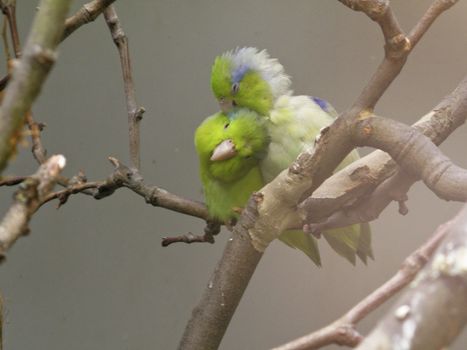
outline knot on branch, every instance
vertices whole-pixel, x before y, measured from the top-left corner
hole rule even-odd
[[[83,5],[83,6],[78,12],[76,15],[82,18],[82,19],[84,23],[88,23],[93,21],[98,17],[100,13],[93,10],[93,8],[91,4],[87,3]]]
[[[337,331],[336,344],[337,344],[341,346],[356,347],[363,339],[362,335],[357,331],[355,329],[353,325],[342,325],[337,328],[336,333]]]
[[[250,198],[242,214],[245,220],[242,220],[244,227],[249,234],[252,244],[257,251],[264,252],[267,247],[273,240],[277,238],[280,233],[275,230],[270,228],[268,224],[272,223],[274,218],[269,218],[270,214],[267,212],[263,213],[263,220],[261,221],[256,219],[259,215],[258,208],[264,201],[264,195],[260,192],[255,192]]]
[[[119,161],[119,160],[113,157],[108,157],[109,161],[113,164],[115,168],[113,173],[106,179],[104,183],[97,188],[97,192],[92,196],[96,199],[101,199],[111,195],[116,190],[121,187],[127,182],[129,177],[131,173],[131,169],[130,169]]]
[[[385,47],[385,54],[388,59],[398,59],[405,58],[408,54],[412,48],[412,45],[410,40],[405,34],[401,33],[392,37],[387,40]]]
[[[434,272],[443,276],[467,276],[467,248],[463,246],[460,246],[456,248],[452,245],[446,248],[444,253],[437,254],[432,264],[432,268]]]
[[[42,46],[36,44],[36,45],[32,46],[30,56],[31,54],[32,59],[34,60],[41,65],[42,65],[47,69],[49,69],[55,62],[57,58],[57,53],[53,50],[41,47]]]
[[[144,107],[139,107],[135,110],[134,115],[134,119],[138,122],[142,120],[143,119],[143,115],[146,111]]]
[[[389,7],[389,0],[338,0],[342,3],[353,10],[363,12],[374,21],[378,21],[386,12]]]
[[[159,206],[159,202],[158,200],[160,193],[161,189],[155,186],[156,187],[153,187],[149,193],[144,196],[145,202],[154,206]]]
[[[27,179],[20,183],[18,191],[15,192],[14,196],[14,200],[27,206],[33,202],[37,202],[39,199],[38,184],[39,186],[40,182],[38,178],[31,177]]]
[[[406,272],[410,274],[410,275],[414,275],[425,265],[428,260],[428,257],[423,251],[419,250],[405,259],[401,267],[401,270]]]

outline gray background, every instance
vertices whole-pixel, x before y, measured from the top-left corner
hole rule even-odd
[[[53,203],[43,208],[32,219],[30,236],[19,241],[9,253],[7,263],[0,267],[0,289],[6,301],[6,349],[174,349],[230,234],[225,231],[214,245],[180,245],[163,248],[159,244],[162,236],[202,231],[203,223],[199,220],[147,205],[141,197],[123,189],[101,202],[84,196],[75,196],[57,212]],[[192,140],[194,130],[204,117],[216,111],[217,107],[209,88],[210,65],[216,55],[238,46],[250,45],[268,49],[272,56],[279,58],[292,78],[295,93],[325,97],[340,111],[351,104],[382,58],[382,38],[378,27],[362,14],[353,12],[336,1],[315,0],[203,1],[139,1],[117,1],[117,8],[130,42],[138,102],[147,109],[142,126],[142,172],[147,181],[189,198],[202,199],[195,151]],[[398,215],[396,205],[391,205],[372,226],[376,259],[367,266],[351,266],[322,245],[324,267],[318,270],[306,257],[274,242],[262,260],[233,319],[222,344],[221,349],[264,349],[282,343],[325,325],[335,319],[392,275],[405,257],[428,237],[438,225],[455,215],[460,204],[441,201],[420,183],[409,192],[410,213],[405,217]],[[90,180],[104,179],[112,170],[106,158],[111,155],[127,161],[127,118],[118,56],[103,20],[99,19],[74,33],[60,48],[60,57],[34,109],[35,118],[48,124],[42,138],[50,154],[63,153],[68,159],[66,174],[70,176],[83,169]],[[412,124],[455,87],[466,72],[467,41],[466,2],[462,1],[438,20],[414,52],[400,76],[378,105],[377,113]],[[402,26],[408,31],[431,1],[392,1]],[[466,167],[467,132],[465,127],[460,129],[441,147],[457,164]],[[26,145],[5,174],[30,174],[37,168]],[[21,34],[24,40],[37,2],[18,1]],[[12,190],[1,188],[0,213],[4,213],[10,202]],[[367,332],[381,314],[383,308],[359,325],[361,332]],[[452,349],[464,349],[467,339],[464,335]],[[75,10],[84,2],[75,2]]]

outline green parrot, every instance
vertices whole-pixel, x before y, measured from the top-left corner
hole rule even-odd
[[[229,112],[229,115],[219,112],[205,119],[195,131],[195,147],[199,157],[200,173],[205,200],[210,216],[221,221],[226,222],[237,216],[246,203],[251,194],[262,187],[264,183],[258,163],[265,157],[268,148],[269,138],[263,120],[253,111],[245,109]]]
[[[203,186],[205,200],[210,216],[227,223],[233,218],[237,218],[252,193],[262,188],[266,184],[260,165],[265,158],[269,148],[270,138],[265,124],[265,120],[255,112],[248,109],[235,109],[228,113],[219,112],[205,119],[195,131],[195,147],[199,157],[200,169],[200,175]],[[316,264],[320,265],[319,253],[315,239],[310,235],[305,234],[301,231],[286,231],[278,238],[291,247],[302,249]]]
[[[326,100],[309,96],[293,96],[290,88],[291,80],[278,60],[270,57],[266,51],[250,47],[246,47],[227,52],[216,58],[211,72],[211,87],[222,111],[228,113],[237,107],[246,108],[259,114],[264,123],[270,140],[266,154],[260,161],[259,166],[264,181],[269,182],[294,161],[300,152],[307,148],[314,147],[314,141],[321,129],[331,124],[337,115],[335,110]],[[342,228],[325,231],[323,236],[334,250],[354,265],[357,255],[365,264],[368,257],[373,258],[369,225],[366,223]],[[315,239],[306,233],[299,231],[288,231],[280,237],[290,246],[301,250],[319,265],[320,259]],[[359,158],[358,152],[352,151],[337,168],[337,171]]]

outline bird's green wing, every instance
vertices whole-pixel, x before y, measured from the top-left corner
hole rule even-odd
[[[267,127],[270,137],[270,142],[268,154],[260,165],[263,176],[266,182],[270,181],[291,164],[302,150],[314,146],[314,140],[322,128],[331,124],[337,114],[332,106],[323,100],[307,96],[281,96],[267,118]],[[371,244],[371,236],[368,223],[362,231],[362,225],[358,224],[347,227],[325,231],[323,235],[329,244],[338,254],[354,264],[357,256],[365,263],[368,257],[372,257]],[[313,238],[301,231],[293,231],[293,241],[287,234],[285,240],[281,238],[284,243],[301,250],[316,263],[320,263],[319,253],[316,242]],[[341,169],[359,158],[358,153],[353,150],[337,168]]]
[[[290,230],[282,233],[279,237],[281,241],[290,247],[301,250],[303,252],[318,266],[321,266],[321,260],[319,250],[317,244],[316,239],[310,235],[304,233],[304,232],[296,230]]]

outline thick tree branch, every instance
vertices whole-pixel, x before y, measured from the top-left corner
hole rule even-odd
[[[65,17],[70,4],[70,0],[42,0],[26,44],[23,55],[13,71],[12,78],[5,91],[5,95],[0,110],[0,173],[4,169],[10,157],[14,152],[20,136],[25,116],[40,91],[41,86],[48,74],[56,58],[55,49],[63,32]]]
[[[145,111],[144,108],[137,106],[131,66],[128,39],[124,32],[117,15],[115,8],[111,4],[104,12],[104,16],[107,24],[111,32],[112,38],[118,49],[120,57],[124,83],[124,87],[128,114],[129,138],[129,145],[131,166],[140,169],[140,139],[139,124]]]
[[[396,182],[392,179],[390,188],[386,180],[384,190],[376,188],[386,179],[399,171],[397,165],[388,154],[381,151],[376,151],[371,154],[351,164],[347,167],[329,178],[308,198],[300,204],[299,208],[306,223],[312,225],[314,230],[318,231],[329,228],[346,226],[353,223],[369,221],[375,219],[390,201],[403,199],[404,189],[409,190],[412,181],[402,178]],[[452,93],[447,96],[429,113],[412,126],[428,137],[437,145],[441,144],[453,131],[464,123],[467,117],[467,77],[465,77]]]
[[[357,349],[378,349],[382,350],[402,347],[413,349],[441,349],[447,347],[461,331],[467,321],[467,206],[464,207],[456,218],[443,242],[433,257],[411,285],[409,290],[403,295]]]
[[[399,202],[399,214],[404,215],[408,214],[408,209],[405,204],[407,198],[407,193],[409,189],[416,181],[416,179],[408,175],[400,168],[396,174],[386,180],[376,188],[372,194],[359,200],[359,204],[353,207],[337,211],[333,213],[323,221],[315,223],[313,222],[306,222],[303,226],[304,231],[315,234],[319,234],[326,230],[335,228],[344,227],[354,224],[373,221],[378,218],[381,212],[393,201]]]
[[[244,292],[244,288],[237,288],[233,286],[246,286],[250,279],[261,257],[262,253],[253,248],[247,231],[254,225],[256,214],[256,206],[261,197],[253,195],[244,211],[241,222],[235,226],[232,236],[228,242],[223,255],[209,282],[200,302],[193,312],[180,343],[179,349],[217,349],[233,314]],[[237,266],[237,269],[232,269],[232,266]],[[237,253],[241,251],[241,256]]]
[[[368,315],[392,297],[398,292],[414,280],[417,274],[425,265],[446,235],[452,222],[449,222],[439,227],[430,239],[421,247],[413,252],[406,258],[398,272],[386,282],[352,308],[343,316],[334,322],[319,330],[276,348],[274,350],[306,350],[318,349],[324,346],[335,343],[336,344],[354,347],[360,343],[363,338],[356,329],[356,325]]]
[[[56,155],[49,158],[45,163],[40,166],[38,170],[34,175],[22,182],[20,187],[14,196],[14,202],[5,215],[0,224],[0,256],[3,258],[6,252],[17,239],[28,231],[27,226],[31,217],[40,206],[42,201],[53,188],[60,173],[65,165],[65,158],[61,155]]]
[[[348,134],[348,125],[358,118],[366,115],[374,106],[384,92],[400,71],[411,49],[410,45],[401,45],[399,50],[404,53],[397,58],[386,58],[365,88],[351,109],[342,114],[331,126],[322,132],[314,150],[302,153],[290,168],[284,171],[268,184],[254,197],[261,198],[256,204],[257,216],[250,207],[244,210],[235,230],[234,241],[236,235],[243,237],[250,237],[251,242],[246,239],[244,245],[233,248],[228,245],[214,275],[229,276],[243,276],[237,280],[230,279],[222,285],[225,290],[235,290],[237,295],[241,295],[245,289],[261,255],[252,260],[248,258],[255,249],[259,252],[263,252],[272,240],[291,224],[290,217],[295,218],[297,204],[312,193],[327,178],[353,147]],[[187,326],[179,348],[184,349],[216,349],[220,343],[226,328],[240,299],[235,297],[231,299],[223,298],[224,302],[209,304],[209,300],[218,300],[219,291],[207,288],[203,296]],[[245,227],[245,223],[248,217],[256,217],[256,220]],[[222,308],[225,303],[229,305],[228,309]]]
[[[72,33],[81,26],[91,22],[95,20],[108,6],[112,4],[116,0],[93,0],[88,3],[84,4],[75,14],[66,19],[65,24],[65,29],[61,40],[63,41],[65,39]]]
[[[408,173],[417,178],[421,178],[430,189],[441,198],[446,200],[467,201],[467,171],[453,164],[448,157],[444,155],[434,143],[428,138],[415,129],[396,121],[371,115],[370,117],[357,121],[353,133],[353,139],[356,145],[360,146],[364,145],[378,148],[385,151],[390,154],[395,161]],[[397,138],[393,137],[397,134]]]

